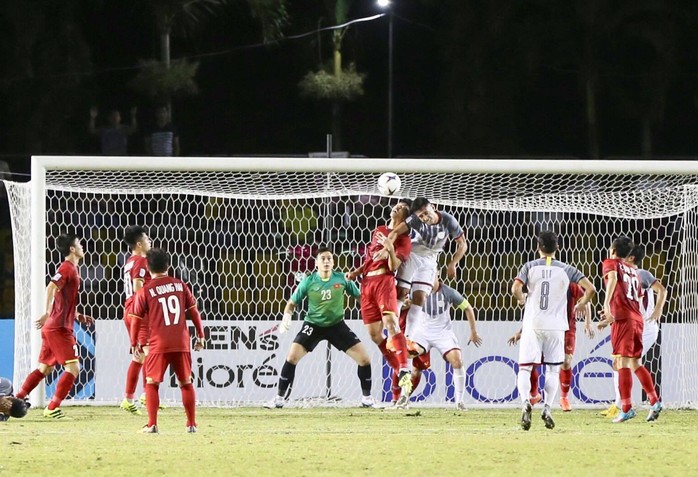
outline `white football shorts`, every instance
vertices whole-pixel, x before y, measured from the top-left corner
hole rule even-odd
[[[643,328],[642,341],[643,348],[642,353],[642,357],[644,357],[652,346],[655,344],[658,338],[659,330],[659,324],[655,321],[645,320]]]
[[[437,274],[438,265],[435,259],[412,254],[410,254],[408,258],[400,267],[398,271],[397,278],[398,287],[403,288],[431,293]]]
[[[443,328],[435,329],[424,325],[416,327],[409,339],[418,344],[428,352],[433,348],[439,352],[442,357],[451,350],[456,349],[461,350],[459,342],[452,328]]]
[[[519,352],[519,364],[541,363],[552,364],[561,364],[564,360],[564,337],[565,331],[561,330],[540,330],[524,329],[521,336]]]

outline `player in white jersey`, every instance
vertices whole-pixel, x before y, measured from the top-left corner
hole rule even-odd
[[[457,263],[462,259],[467,250],[467,244],[464,232],[453,215],[443,212],[437,211],[427,198],[419,197],[412,202],[411,209],[412,215],[408,218],[390,234],[390,240],[404,233],[410,233],[412,245],[411,253],[408,259],[400,268],[397,275],[398,287],[398,301],[401,303],[411,291],[411,303],[407,317],[405,335],[409,338],[413,327],[422,322],[426,319],[423,308],[438,275],[438,266],[437,261],[448,239],[457,242],[457,248],[447,265],[447,277],[456,278]]]
[[[424,309],[426,320],[414,329],[412,337],[411,356],[429,355],[431,348],[436,349],[440,354],[453,368],[455,393],[455,400],[457,409],[465,409],[465,371],[463,365],[459,341],[453,329],[450,311],[451,306],[464,311],[470,325],[470,336],[468,344],[472,343],[478,348],[483,342],[476,330],[475,312],[469,302],[457,291],[443,284],[437,279],[434,284],[432,292],[427,298]],[[421,369],[413,368],[413,383],[418,380],[417,374],[421,374]]]
[[[643,316],[644,322],[642,338],[642,358],[646,355],[650,348],[656,343],[659,333],[659,324],[667,296],[667,289],[652,273],[639,267],[645,256],[645,250],[643,246],[637,245],[631,250],[630,255],[626,258],[626,262],[635,268],[643,294],[640,304],[640,310]],[[614,379],[615,401],[609,408],[603,411],[601,415],[611,418],[617,417],[620,410],[621,402],[618,379],[618,371],[614,368],[613,375]]]
[[[523,430],[530,430],[532,405],[529,400],[531,384],[530,375],[533,367],[541,363],[541,355],[546,368],[544,407],[541,417],[548,429],[554,428],[555,424],[550,411],[550,407],[554,400],[559,387],[559,369],[564,360],[564,334],[568,327],[567,299],[570,282],[577,283],[585,292],[575,306],[575,311],[580,314],[596,293],[594,285],[576,268],[554,259],[558,246],[557,234],[550,231],[541,231],[538,236],[538,251],[541,258],[525,263],[512,283],[511,294],[520,305],[525,306],[519,352],[519,372],[517,378],[517,386],[523,405],[521,424]],[[523,293],[526,286],[527,294]]]

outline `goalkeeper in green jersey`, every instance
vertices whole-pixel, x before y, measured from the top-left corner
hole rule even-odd
[[[266,408],[282,408],[291,391],[295,375],[296,364],[308,353],[312,352],[320,341],[326,340],[336,348],[344,352],[358,364],[357,372],[362,390],[361,407],[373,407],[375,403],[371,393],[372,383],[370,357],[360,340],[344,321],[345,303],[345,294],[357,298],[361,295],[355,282],[346,279],[343,273],[334,271],[334,255],[328,247],[320,247],[316,254],[316,271],[301,281],[285,306],[283,319],[279,327],[279,334],[289,331],[293,312],[297,304],[307,297],[308,301],[307,311],[302,325],[292,344],[282,368],[276,397],[265,405]]]

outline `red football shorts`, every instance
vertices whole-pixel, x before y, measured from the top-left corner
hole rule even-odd
[[[57,363],[63,365],[67,363],[79,361],[79,356],[77,344],[74,336],[72,332],[65,329],[54,329],[50,330],[42,330],[42,345],[39,357],[39,362],[49,366],[53,366]]]
[[[168,352],[166,353],[149,353],[146,357],[144,364],[146,378],[150,378],[154,383],[162,383],[167,368],[169,365],[175,374],[179,382],[189,382],[191,379],[191,352]]]
[[[574,354],[575,349],[576,337],[576,326],[571,326],[569,330],[565,331],[564,340],[564,350],[565,354],[569,354],[570,355]]]
[[[611,330],[612,357],[621,357],[640,358],[642,355],[643,344],[642,343],[642,336],[644,324],[644,320],[627,319],[619,321],[615,321],[612,325]]]
[[[364,324],[369,324],[381,321],[382,317],[385,312],[391,312],[397,315],[397,295],[394,276],[391,274],[385,274],[372,277],[366,277],[361,284],[361,313]]]

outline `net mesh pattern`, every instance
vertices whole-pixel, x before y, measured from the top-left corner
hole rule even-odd
[[[13,252],[15,283],[15,345],[13,379],[15,383],[20,383],[32,371],[31,350],[31,304],[28,298],[28,292],[31,288],[30,260],[31,254],[30,242],[31,222],[28,214],[30,210],[30,189],[29,184],[4,181],[8,196],[13,231]]]
[[[121,238],[126,225],[145,224],[156,245],[172,253],[172,273],[190,283],[207,325],[207,337],[213,354],[194,355],[194,376],[199,400],[208,405],[251,404],[271,398],[290,342],[301,325],[296,320],[290,337],[281,338],[274,327],[296,284],[314,268],[314,252],[320,244],[330,243],[336,254],[336,270],[345,271],[360,265],[374,227],[385,222],[396,199],[377,195],[375,185],[378,174],[95,171],[48,171],[46,178],[46,276],[51,275],[62,259],[54,250],[54,240],[60,233],[71,232],[83,237],[87,254],[80,269],[84,284],[79,303],[109,332],[96,335],[94,329],[78,330],[85,369],[70,397],[79,402],[119,402],[129,360],[123,327],[123,265],[129,253]],[[467,324],[461,311],[453,310],[467,372],[467,404],[518,405],[513,369],[516,353],[501,344],[518,328],[521,315],[508,290],[521,265],[535,257],[535,234],[549,228],[560,234],[560,259],[579,268],[601,290],[600,266],[614,237],[626,233],[648,250],[643,267],[653,272],[670,290],[663,322],[680,326],[668,345],[661,334],[644,359],[660,385],[674,397],[670,405],[694,405],[698,392],[695,379],[671,380],[661,371],[669,362],[681,368],[682,376],[692,376],[696,367],[690,364],[698,337],[698,313],[694,283],[698,276],[698,236],[695,217],[698,198],[695,176],[670,176],[401,173],[403,196],[428,196],[440,210],[454,215],[465,231],[470,248],[458,267],[458,278],[444,281],[472,303],[485,344],[480,350],[467,347]],[[343,354],[320,347],[299,364],[292,398],[297,405],[331,405],[356,402],[360,396],[354,363]],[[582,381],[608,373],[610,359],[598,339],[588,340],[578,334],[575,373],[581,376],[573,388],[578,405],[593,405],[613,398],[613,389],[588,391]],[[18,362],[23,363],[15,374],[30,371],[29,350],[29,255],[25,249],[16,257]],[[30,243],[30,190],[26,184],[10,185],[14,243]],[[432,352],[433,369],[415,394],[427,404],[450,405],[454,397],[442,375],[450,371]],[[374,396],[390,402],[390,383],[384,367],[373,354]],[[345,316],[372,354],[376,352],[361,324],[358,306],[350,302]],[[174,379],[161,388],[165,401],[180,399]],[[440,259],[442,267],[455,249],[451,242]],[[120,363],[104,377],[106,366],[113,361]]]

